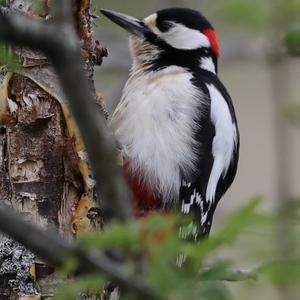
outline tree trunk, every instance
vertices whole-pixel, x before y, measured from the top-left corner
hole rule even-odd
[[[85,152],[76,127],[70,115],[64,98],[55,75],[46,57],[39,53],[27,49],[19,48],[12,51],[17,54],[19,65],[13,71],[0,67],[0,121],[2,125],[0,129],[0,201],[4,201],[22,214],[27,219],[44,229],[56,229],[64,238],[69,240],[81,233],[91,228],[101,228],[102,222],[100,212],[96,207],[93,200],[93,182],[86,159]],[[60,281],[54,273],[54,269],[35,258],[25,249],[8,239],[3,239],[0,248],[0,275],[0,299],[43,299],[53,294],[53,289]],[[93,92],[93,65],[99,57],[93,51],[91,30],[90,1],[84,0],[73,0],[74,16],[77,31],[82,42],[82,53],[86,74],[90,80]],[[37,11],[33,11],[33,0],[10,0],[9,9],[41,21],[51,18],[50,11],[52,1],[39,1],[40,5]],[[25,236],[31,232],[24,232]]]

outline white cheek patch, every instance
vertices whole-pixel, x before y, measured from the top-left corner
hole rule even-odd
[[[165,32],[161,32],[156,28],[152,30],[161,37],[160,38],[173,47],[177,49],[193,50],[198,49],[204,47],[210,47],[210,43],[208,38],[198,30],[191,29],[183,25],[178,23],[170,22],[171,28]]]
[[[216,70],[215,65],[211,57],[202,57],[200,60],[200,67],[205,70],[209,71],[215,74],[216,74]]]

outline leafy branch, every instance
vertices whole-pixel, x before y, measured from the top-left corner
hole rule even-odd
[[[104,255],[99,255],[95,256],[91,255],[74,243],[67,243],[58,235],[53,232],[44,232],[31,224],[22,220],[20,216],[5,205],[0,205],[0,230],[10,236],[15,240],[26,247],[34,253],[41,257],[54,266],[62,269],[69,261],[74,262],[72,273],[78,276],[83,275],[97,273],[116,283],[120,288],[129,289],[144,299],[149,300],[158,300],[162,298],[153,294],[146,285],[142,282],[140,278],[133,276],[113,261]],[[24,231],[29,234],[24,235]]]

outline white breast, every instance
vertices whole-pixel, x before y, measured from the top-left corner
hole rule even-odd
[[[192,149],[196,142],[193,138],[193,134],[196,129],[195,116],[199,117],[199,107],[201,103],[201,92],[195,88],[190,81],[192,76],[182,68],[173,66],[157,72],[145,73],[134,72],[125,86],[122,99],[117,107],[112,119],[111,124],[117,139],[122,146],[125,154],[132,164],[134,171],[143,174],[145,183],[155,187],[163,196],[165,201],[178,196],[181,181],[180,172],[193,169],[196,155]]]

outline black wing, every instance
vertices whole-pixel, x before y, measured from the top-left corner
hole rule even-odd
[[[209,72],[203,72],[199,78],[195,78],[193,83],[205,94],[207,101],[207,105],[203,110],[203,106],[197,122],[199,125],[196,134],[196,138],[199,142],[197,171],[187,175],[182,175],[182,183],[180,191],[180,195],[181,209],[182,213],[187,214],[192,213],[194,217],[193,227],[192,225],[190,232],[185,232],[185,238],[190,238],[194,239],[209,234],[211,227],[214,213],[217,205],[220,199],[230,186],[233,181],[236,174],[239,155],[239,135],[234,108],[230,97],[226,89],[217,77],[213,74]],[[237,140],[230,165],[225,176],[220,176],[215,192],[215,198],[213,202],[206,200],[206,192],[209,179],[214,162],[212,151],[213,140],[215,136],[215,127],[211,119],[211,112],[210,105],[211,103],[210,94],[206,84],[213,84],[221,94],[227,103],[233,123],[235,123],[236,127]]]

